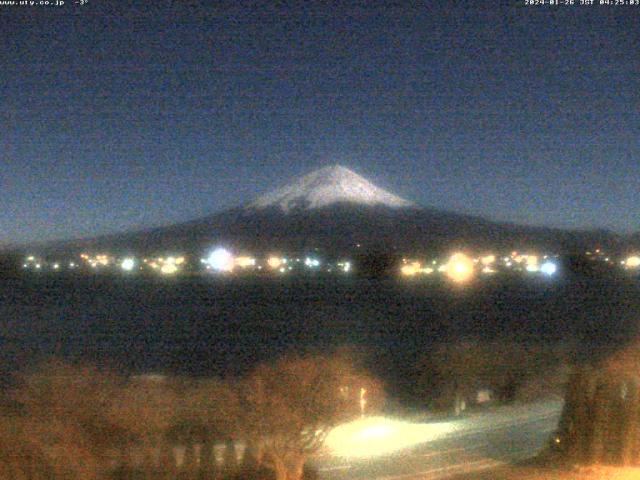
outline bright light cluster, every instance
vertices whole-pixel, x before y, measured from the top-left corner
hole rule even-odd
[[[160,268],[160,272],[165,275],[171,275],[177,273],[178,269],[178,267],[174,264],[176,263],[164,263]]]
[[[136,263],[134,258],[129,257],[124,259],[123,259],[120,265],[123,271],[132,271],[135,267]]]
[[[640,267],[640,256],[635,255],[631,255],[633,256],[628,257],[625,262],[627,268],[635,268],[633,269]]]
[[[546,261],[541,265],[539,270],[544,274],[550,276],[554,275],[557,271],[557,266],[554,262],[548,261]]]
[[[235,258],[235,266],[239,267],[240,268],[250,268],[255,266],[256,264],[256,259],[252,257],[246,256],[239,256]]]
[[[368,417],[338,426],[329,433],[325,441],[325,446],[333,455],[346,458],[370,458],[393,453],[427,442],[443,438],[455,431],[456,427],[450,423],[440,423],[418,424],[381,417]]]
[[[400,270],[401,275],[409,277],[424,274],[428,275],[434,272],[434,268],[428,267],[423,266],[422,262],[414,260],[403,258],[402,263]]]
[[[220,247],[212,251],[206,260],[206,264],[215,271],[220,272],[231,272],[235,265],[235,261],[234,257],[230,251],[224,248]]]
[[[299,258],[288,258],[284,256],[274,255],[259,259],[248,254],[236,255],[222,246],[213,248],[206,257],[199,259],[203,270],[225,273],[230,273],[235,271],[244,272],[257,272],[264,269],[269,269],[275,272],[286,273],[294,271],[309,270],[349,273],[354,269],[351,261],[344,259],[335,262],[327,261],[311,255]],[[138,259],[134,256],[114,256],[104,253],[97,254],[81,253],[79,262],[70,261],[49,261],[39,258],[35,255],[27,255],[22,264],[23,269],[27,270],[56,271],[85,267],[85,269],[100,271],[106,270],[126,272],[141,271],[149,271],[165,275],[171,275],[181,273],[186,265],[187,259],[183,256],[163,256],[142,258]]]
[[[480,262],[481,262],[483,266],[487,267],[495,263],[496,259],[496,255],[490,254],[484,256],[480,258]]]
[[[170,256],[166,257],[158,257],[154,259],[145,259],[144,261],[151,269],[159,271],[162,275],[173,275],[179,272],[183,266],[185,264],[186,260],[184,256],[174,257],[176,256]]]
[[[84,253],[80,255],[82,261],[90,266],[91,268],[96,269],[102,267],[107,267],[116,262],[114,258],[107,254],[98,254],[94,256]]]
[[[320,266],[320,262],[319,260],[315,258],[308,257],[306,258],[305,259],[305,265],[310,268],[316,268]]]
[[[283,263],[283,259],[277,256],[270,256],[267,261],[268,266],[273,269],[279,269]]]
[[[37,270],[41,269],[42,260],[33,255],[30,255],[25,258],[23,265],[23,269],[28,269],[32,268]]]
[[[338,262],[337,265],[339,269],[346,273],[350,272],[352,267],[351,262],[347,261],[342,261],[344,262]]]
[[[559,255],[550,254],[514,252],[499,255],[485,252],[479,256],[471,257],[461,252],[454,253],[447,259],[403,258],[397,271],[403,278],[431,274],[436,272],[456,283],[464,283],[469,281],[477,274],[487,275],[507,271],[529,273],[540,276],[555,276],[560,269]],[[223,247],[217,246],[206,257],[201,259],[202,269],[219,272],[230,273],[236,271],[243,273],[265,271],[270,271],[274,273],[293,273],[308,270],[320,272],[338,272],[349,273],[354,270],[352,262],[345,259],[334,261],[319,257],[314,253],[298,257],[294,255],[289,257],[278,254],[257,258],[247,253],[236,255]],[[74,269],[89,271],[119,270],[126,272],[149,270],[166,275],[177,274],[184,270],[187,261],[184,256],[174,256],[139,259],[133,256],[115,256],[105,253],[81,253],[80,260],[40,258],[32,254],[24,257],[22,268],[26,270],[45,272],[61,272]],[[640,253],[620,258],[597,249],[594,251],[588,250],[586,254],[590,261],[598,261],[623,268],[633,273],[640,271]]]
[[[522,254],[515,251],[505,256],[498,256],[493,253],[486,253],[472,258],[461,252],[456,253],[447,259],[427,259],[403,258],[397,273],[404,277],[422,276],[438,273],[456,283],[466,283],[476,274],[486,275],[508,270],[541,274],[550,276],[555,274],[558,268],[554,258],[547,255]],[[257,258],[247,253],[237,255],[222,246],[215,246],[200,262],[203,270],[225,273],[238,272],[242,274],[251,272],[270,271],[275,274],[307,271],[352,273],[354,269],[352,262],[344,258],[336,261],[331,261],[311,253],[298,257],[294,255],[288,258],[280,253]],[[119,270],[124,272],[151,271],[165,275],[180,274],[185,268],[187,260],[184,256],[151,257],[138,259],[134,256],[115,256],[105,253],[82,253],[78,262],[66,260],[48,260],[39,258],[35,255],[26,256],[22,265],[25,270],[49,272],[79,269],[100,271],[107,270]],[[640,268],[640,256],[632,255],[624,260],[615,262],[628,270]]]
[[[451,280],[457,283],[463,283],[469,281],[474,275],[474,263],[472,259],[463,253],[455,253],[450,258],[447,264],[446,273]]]
[[[402,275],[407,276],[414,276],[420,273],[422,269],[421,270],[421,266],[420,262],[410,262],[412,263],[407,263],[405,264],[401,267],[401,271]]]

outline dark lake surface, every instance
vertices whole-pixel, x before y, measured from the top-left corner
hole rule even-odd
[[[434,342],[465,339],[506,340],[553,343],[576,338],[589,348],[599,344],[620,345],[636,334],[640,311],[640,282],[630,278],[490,278],[461,288],[434,281],[409,282],[392,279],[380,281],[351,277],[317,277],[228,279],[197,277],[167,279],[134,277],[36,275],[1,279],[0,290],[0,334],[2,371],[9,371],[53,355],[70,360],[88,361],[127,372],[152,372],[197,375],[239,374],[259,361],[267,360],[294,348],[315,347],[324,350],[336,345],[364,346],[380,357],[379,366],[399,374]]]

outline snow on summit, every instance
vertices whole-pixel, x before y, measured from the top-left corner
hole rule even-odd
[[[393,207],[407,207],[413,204],[374,185],[356,173],[342,166],[329,166],[308,174],[283,187],[259,197],[247,207],[255,208],[279,207],[285,212],[298,208],[311,209],[319,208],[338,203],[350,203],[372,205],[381,205]]]

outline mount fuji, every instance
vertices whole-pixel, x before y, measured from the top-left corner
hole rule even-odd
[[[39,250],[45,252],[77,252],[81,249],[94,251],[131,252],[146,254],[171,251],[191,252],[198,255],[216,245],[225,245],[239,251],[246,251],[258,254],[276,251],[291,252],[317,251],[332,255],[340,255],[369,250],[414,253],[428,253],[445,251],[452,248],[501,249],[542,248],[558,251],[576,250],[594,245],[613,246],[621,239],[608,231],[580,232],[496,222],[479,217],[419,206],[382,189],[344,166],[329,166],[307,174],[244,205],[184,223],[141,231],[43,245]]]
[[[323,168],[306,175],[283,187],[259,197],[250,204],[248,208],[261,209],[275,207],[279,208],[286,213],[296,209],[317,209],[340,203],[345,203],[394,207],[410,207],[414,204],[382,189],[371,183],[359,175],[345,167],[337,165]]]

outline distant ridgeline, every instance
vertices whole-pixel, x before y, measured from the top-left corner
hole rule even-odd
[[[640,341],[601,360],[586,363],[576,368],[569,381],[563,414],[560,421],[558,441],[563,453],[575,462],[591,464],[609,464],[631,466],[640,466]]]

